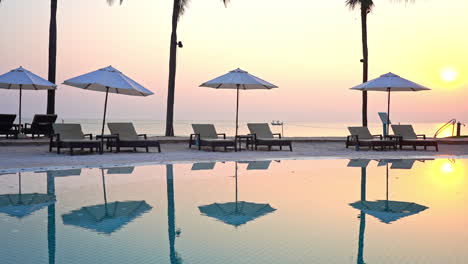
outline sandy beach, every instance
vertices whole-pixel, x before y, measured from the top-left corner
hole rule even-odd
[[[140,150],[138,153],[130,152],[112,153],[106,152],[102,155],[87,152],[79,153],[72,156],[67,153],[58,155],[54,152],[48,152],[48,146],[41,145],[37,146],[28,145],[22,146],[3,146],[0,155],[0,172],[10,172],[24,169],[31,170],[40,170],[46,168],[83,167],[94,167],[124,164],[149,164],[188,163],[203,161],[261,160],[270,159],[397,159],[401,158],[410,159],[455,158],[468,158],[468,145],[454,145],[440,144],[440,152],[419,150],[387,151],[369,151],[365,150],[357,151],[352,148],[346,149],[343,142],[294,142],[294,152],[277,150],[271,151],[262,150],[256,151],[243,151],[237,152],[231,151],[225,152],[221,151],[213,152],[209,150],[199,151],[195,149],[189,149],[186,143],[168,143],[162,144],[162,153],[157,153],[154,148],[149,154]]]

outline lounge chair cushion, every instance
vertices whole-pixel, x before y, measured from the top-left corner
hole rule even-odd
[[[74,124],[68,123],[66,124],[53,124],[53,129],[55,134],[59,134],[60,135],[60,139],[61,141],[68,140],[68,141],[73,140],[73,141],[78,140],[84,140],[85,138],[80,124]]]
[[[393,130],[395,135],[400,136],[405,140],[417,140],[418,138],[412,126],[413,125],[392,125],[392,130]]]
[[[134,141],[139,139],[138,135],[132,123],[108,123],[107,125],[112,135],[113,134],[118,134],[119,138],[119,140],[129,140]]]
[[[216,139],[206,138],[202,138],[204,139],[200,139],[203,141],[213,143],[220,142],[218,143],[225,142],[235,142],[235,140],[233,139],[224,139],[220,138]]]
[[[251,134],[255,134],[257,139],[266,139],[270,140],[274,138],[274,136],[268,124],[266,123],[248,123],[247,125],[249,129]]]
[[[360,141],[365,140],[373,140],[375,139],[372,135],[367,127],[348,127],[348,129],[352,136],[358,136],[358,138]]]
[[[195,134],[199,134],[201,139],[205,140],[208,139],[218,139],[218,136],[214,125],[212,124],[192,124],[192,127]]]

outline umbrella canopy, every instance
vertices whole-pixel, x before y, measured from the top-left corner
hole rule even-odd
[[[239,201],[240,202],[216,203],[211,204],[203,206],[198,206],[201,213],[207,216],[212,217],[225,223],[236,227],[245,224],[250,221],[254,220],[262,216],[275,211],[276,209],[272,208],[269,204],[261,204],[249,202]]]
[[[277,86],[266,81],[262,79],[250,74],[246,71],[236,68],[238,69],[233,70],[228,73],[211,80],[200,85],[200,87],[207,87],[219,89],[240,89],[244,90],[257,89],[269,89],[278,88]]]
[[[21,119],[22,113],[21,109],[22,103],[22,90],[54,90],[58,86],[50,82],[22,67],[19,67],[8,72],[0,76],[0,88],[5,89],[14,89],[19,90],[19,124],[22,124]]]
[[[246,71],[236,68],[238,69],[233,70],[228,73],[209,81],[204,83],[199,86],[202,87],[206,87],[218,89],[237,89],[236,118],[236,131],[235,135],[238,136],[238,120],[239,98],[239,90],[264,89],[271,89],[279,87],[255,76],[250,74]]]
[[[52,90],[57,88],[57,85],[50,82],[22,67],[19,67],[8,72],[0,76],[0,88],[4,89],[31,90]]]
[[[113,93],[136,96],[148,96],[154,94],[152,92],[125,75],[121,72],[111,66],[109,66],[104,68],[85,74],[69,79],[64,81],[64,84],[71,86],[88,90]]]
[[[362,211],[367,214],[371,215],[377,218],[382,222],[388,224],[395,221],[400,220],[398,219],[419,213],[429,208],[427,207],[416,203],[408,202],[394,201],[380,200],[375,201],[360,201],[349,204],[354,208]]]
[[[416,83],[389,72],[389,73],[381,75],[380,77],[371,80],[361,84],[353,87],[352,90],[367,91],[379,91],[388,92],[388,90],[395,91],[393,92],[400,91],[417,91],[432,90],[428,88]]]
[[[377,91],[388,92],[387,125],[389,125],[390,121],[390,92],[411,92],[430,90],[430,89],[414,82],[410,81],[390,72],[389,73],[382,75],[378,78],[374,79],[351,88],[352,90],[367,91]]]
[[[125,75],[121,72],[111,66],[110,66],[85,74],[64,81],[64,84],[75,87],[95,91],[106,92],[101,136],[104,134],[104,130],[106,113],[108,97],[108,93],[112,93],[136,96],[148,96],[153,94],[152,92]]]
[[[151,210],[153,208],[144,201],[127,201],[123,202],[115,202],[85,207],[78,210],[75,210],[67,214],[62,215],[63,223],[66,225],[71,225],[93,230],[100,233],[109,234],[116,231],[145,213]]]

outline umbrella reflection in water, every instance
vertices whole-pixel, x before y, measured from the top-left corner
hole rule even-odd
[[[104,200],[104,204],[83,207],[77,210],[75,210],[67,214],[62,215],[62,218],[65,225],[72,225],[96,231],[97,233],[110,234],[118,230],[127,224],[133,221],[140,216],[152,209],[152,207],[144,201],[127,201],[119,202],[119,201],[108,203],[105,182],[104,168],[101,169],[102,177]],[[131,172],[128,167],[119,169],[117,168],[108,168],[108,174],[125,174],[126,170]]]
[[[361,200],[357,202],[350,204],[353,208],[360,210],[360,214],[358,218],[360,219],[357,264],[365,264],[364,259],[364,241],[366,222],[366,214],[369,214],[377,218],[382,222],[387,224],[405,217],[416,214],[428,209],[428,207],[414,203],[407,202],[388,201],[388,191],[389,163],[392,163],[392,169],[411,169],[414,162],[414,160],[380,160],[378,166],[386,166],[386,177],[387,197],[385,201],[373,201],[375,202],[366,201],[366,189],[367,167],[370,161],[371,160],[350,160],[348,167],[361,167]]]
[[[240,201],[238,199],[238,164],[239,163],[235,162],[235,202],[221,203],[214,203],[209,205],[199,206],[199,209],[202,214],[216,219],[221,221],[227,224],[232,225],[236,227],[247,223],[267,214],[274,212],[276,209],[272,208],[269,204],[262,204],[250,202]]]
[[[28,194],[22,193],[22,180],[21,171],[18,174],[18,194],[6,194],[0,195],[0,212],[8,215],[12,217],[22,218],[28,216],[34,212],[46,207],[56,202],[55,194],[26,193]]]
[[[384,223],[388,224],[397,220],[404,217],[419,213],[427,209],[428,207],[411,202],[394,201],[389,200],[389,164],[392,163],[392,169],[411,169],[414,162],[414,160],[384,160],[379,163],[386,162],[386,200],[368,201],[363,200],[350,204],[353,207],[377,218]]]

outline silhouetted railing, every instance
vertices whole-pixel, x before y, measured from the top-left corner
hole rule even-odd
[[[455,130],[455,125],[457,122],[457,120],[456,119],[452,119],[446,123],[438,129],[434,135],[434,138],[438,138],[436,137],[443,131],[451,126],[452,126],[452,136],[454,136]]]

